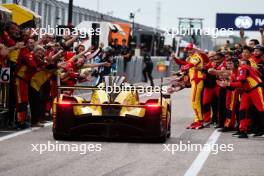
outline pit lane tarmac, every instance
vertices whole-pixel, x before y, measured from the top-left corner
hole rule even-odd
[[[221,175],[246,175],[263,176],[264,150],[264,141],[263,137],[255,138],[251,137],[248,139],[240,139],[232,137],[230,133],[218,133],[212,128],[207,128],[200,130],[188,130],[184,128],[192,121],[193,114],[190,102],[190,89],[186,89],[172,95],[172,135],[165,145],[172,144],[189,143],[196,144],[233,144],[233,152],[223,152],[219,151],[216,155],[211,152],[191,151],[176,151],[173,153],[168,151],[164,151],[164,144],[153,143],[93,141],[57,141],[61,144],[76,144],[80,146],[83,144],[101,144],[103,150],[90,152],[84,155],[77,152],[46,152],[42,154],[32,151],[32,144],[47,144],[48,141],[55,144],[52,134],[51,126],[39,129],[34,129],[12,137],[0,141],[0,175],[18,175],[22,176],[35,175],[92,175],[90,176],[99,175],[109,176],[124,175],[145,175],[149,176],[156,175]]]

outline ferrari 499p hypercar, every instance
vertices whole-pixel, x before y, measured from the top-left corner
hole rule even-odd
[[[139,101],[140,94],[137,87],[133,87],[129,84],[124,82],[124,77],[116,76],[106,76],[100,84],[96,87],[80,86],[69,87],[65,86],[58,86],[58,97],[54,100],[53,107],[53,133],[54,139],[59,140],[75,137],[100,137],[112,139],[113,138],[147,138],[163,142],[170,137],[171,131],[171,108],[170,95],[165,94],[161,91],[156,99],[149,99],[143,102]],[[70,96],[63,93],[66,89],[66,91],[80,90],[84,91],[91,97],[87,100],[79,95],[74,94]],[[120,88],[119,92],[112,92],[108,90],[109,87],[113,87],[113,85]]]

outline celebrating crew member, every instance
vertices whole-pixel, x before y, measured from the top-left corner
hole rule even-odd
[[[192,107],[195,113],[194,122],[190,124],[187,128],[195,129],[199,129],[203,128],[203,120],[201,102],[203,86],[204,86],[204,80],[205,76],[203,72],[196,69],[196,67],[203,67],[208,61],[208,59],[206,55],[201,53],[197,51],[193,48],[193,44],[190,43],[187,47],[188,51],[188,56],[187,61],[184,66],[180,67],[182,71],[189,71],[189,75],[191,83],[191,87],[192,91],[191,95],[192,99]]]
[[[258,71],[262,74],[261,76],[262,82],[264,79],[264,47],[260,45],[256,45],[253,49],[254,49],[253,54],[249,59],[251,66],[257,69],[258,69]]]
[[[251,67],[249,61],[247,60],[242,60],[241,62],[240,60],[240,65],[238,71],[238,76],[236,80],[234,81],[221,81],[217,83],[221,86],[229,86],[235,88],[242,88],[242,94],[240,104],[239,112],[240,124],[239,128],[240,132],[239,138],[247,138],[248,127],[249,127],[252,118],[249,115],[250,108],[253,107],[256,109],[256,115],[260,124],[263,122],[264,112],[264,100],[263,93],[262,82],[260,78],[260,73],[255,69]],[[243,58],[246,59],[248,55],[247,56],[248,48],[244,48],[243,53]]]
[[[8,107],[9,111],[9,120],[10,126],[12,122],[13,124],[15,106],[16,102],[15,97],[14,87],[15,89],[14,80],[14,74],[18,58],[20,51],[20,49],[24,46],[24,42],[20,42],[21,40],[20,29],[18,25],[16,23],[12,22],[8,22],[5,26],[4,28],[4,32],[2,34],[0,38],[0,43],[4,44],[9,50],[8,58],[9,62],[10,70],[9,97],[9,103]]]
[[[81,69],[96,67],[105,66],[110,67],[111,64],[106,62],[102,62],[97,64],[89,64],[85,62],[97,56],[102,50],[103,45],[99,45],[101,46],[95,51],[93,53],[89,52],[90,50],[91,49],[85,50],[80,50],[76,53],[78,54],[74,56],[69,60],[67,61],[61,72],[61,78],[62,84],[66,84],[68,86],[74,86],[77,82],[92,81],[91,78],[91,73],[88,71],[80,72]],[[71,94],[74,92],[70,91],[69,93]]]
[[[223,118],[221,113],[221,109],[225,107],[225,102],[222,98],[226,97],[221,95],[224,93],[222,88],[216,84],[216,79],[217,81],[219,74],[218,76],[219,71],[225,69],[225,56],[221,53],[214,53],[216,54],[211,56],[210,55],[211,59],[209,63],[208,63],[203,71],[206,73],[206,78],[204,82],[203,103],[203,110],[204,126],[208,126],[211,122],[211,117],[212,117],[214,122],[217,122],[218,126],[224,125],[223,124]],[[212,112],[213,112],[213,116],[212,116]]]
[[[26,47],[21,49],[20,51],[19,58],[17,66],[15,73],[15,83],[16,103],[17,120],[19,128],[26,128],[27,126],[25,122],[26,122],[27,111],[28,99],[28,85],[32,76],[37,69],[37,62],[33,56],[32,52],[34,48],[35,43],[34,39],[28,39],[27,44],[26,42]]]
[[[238,111],[239,100],[240,90],[235,88],[229,87],[227,87],[226,100],[226,116],[224,126],[223,128],[218,131],[225,132],[230,131],[235,129],[235,123],[239,124]],[[227,60],[226,71],[225,70],[223,75],[222,73],[222,79],[226,79],[231,81],[232,82],[236,81],[238,74],[238,70],[239,62],[237,58],[231,58]]]

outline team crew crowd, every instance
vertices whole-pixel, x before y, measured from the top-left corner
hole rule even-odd
[[[229,42],[223,47],[216,51],[211,51],[206,53],[193,47],[193,44],[190,43],[185,49],[187,56],[186,60],[177,58],[173,55],[175,62],[181,66],[179,72],[175,73],[170,90],[172,92],[178,91],[186,87],[191,87],[191,97],[192,107],[194,111],[194,121],[186,129],[200,129],[208,127],[212,124],[222,132],[235,131],[233,135],[242,138],[248,138],[248,134],[255,136],[262,136],[264,133],[264,99],[263,92],[264,70],[264,50],[263,41],[261,45],[257,39],[251,39],[247,46],[244,39],[244,31],[241,29],[241,43],[236,45],[232,49],[228,46]],[[262,41],[263,39],[263,29],[260,30]]]
[[[92,47],[85,49],[85,47],[79,40],[79,36],[75,35],[65,34],[61,39],[57,40],[51,35],[47,35],[38,40],[36,35],[35,37],[30,29],[25,29],[21,30],[18,25],[12,22],[10,22],[5,25],[4,30],[1,34],[0,39],[0,63],[2,68],[7,66],[11,68],[11,77],[9,85],[9,123],[15,122],[17,128],[27,128],[30,124],[34,127],[44,127],[43,123],[48,120],[51,120],[50,114],[50,110],[52,106],[52,102],[57,94],[57,76],[59,72],[60,80],[62,85],[72,86],[79,82],[81,83],[86,81],[91,82],[95,80],[92,78],[99,75],[102,76],[109,73],[109,70],[112,64],[111,55],[111,48],[107,47],[103,49],[103,44],[100,44],[98,48]],[[30,123],[27,123],[28,116],[31,116]],[[73,42],[78,43],[77,46],[73,47]],[[96,68],[92,70],[86,68]],[[69,90],[67,93],[72,93]]]

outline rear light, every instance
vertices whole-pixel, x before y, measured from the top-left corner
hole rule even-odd
[[[150,99],[148,100],[147,100],[145,104],[146,108],[153,110],[161,108],[160,107],[160,105],[157,99]]]
[[[145,117],[146,117],[153,120],[159,120],[162,112],[162,109],[160,104],[158,100],[159,99],[149,99],[145,104]]]
[[[73,102],[64,100],[60,102],[59,105],[63,107],[68,107],[72,105],[72,103]]]
[[[159,108],[161,106],[159,104],[155,103],[156,104],[152,103],[150,103],[145,105],[149,108]]]
[[[159,103],[157,102],[153,103],[146,103],[145,106],[146,114],[144,115],[151,118],[155,118],[159,116],[161,111],[161,107]]]
[[[69,107],[73,106],[74,103],[77,103],[76,99],[74,97],[64,96],[63,95],[61,102],[60,100],[58,104],[63,107]]]
[[[146,103],[145,105],[147,110],[152,111],[156,111],[160,109],[160,104],[158,103]]]

